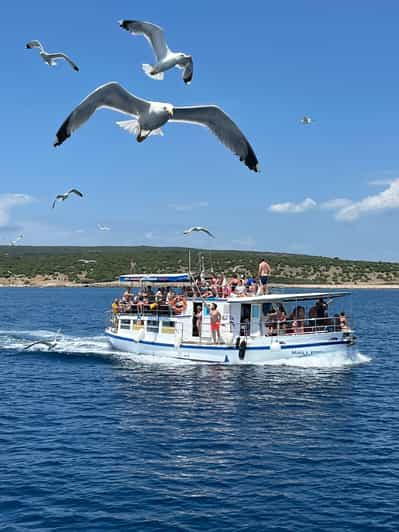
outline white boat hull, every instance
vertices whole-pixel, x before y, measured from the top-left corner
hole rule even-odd
[[[108,328],[105,333],[110,343],[116,350],[128,352],[138,355],[150,355],[160,357],[183,359],[197,362],[227,364],[265,364],[278,361],[286,361],[294,359],[324,355],[343,355],[351,359],[355,357],[357,350],[351,341],[341,335],[337,338],[320,338],[320,335],[308,335],[285,337],[283,343],[281,337],[275,341],[271,340],[269,344],[248,345],[245,350],[239,350],[236,346],[218,345],[183,344],[179,345],[168,343],[144,340],[136,340],[129,336],[116,333]]]

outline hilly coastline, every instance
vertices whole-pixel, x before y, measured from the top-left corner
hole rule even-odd
[[[0,286],[56,286],[109,285],[116,284],[120,274],[127,273],[185,272],[188,268],[188,248],[139,246],[133,247],[76,247],[0,246]],[[199,271],[200,260],[204,263],[206,271],[224,272],[227,276],[235,272],[244,276],[256,274],[259,261],[264,256],[273,269],[270,282],[277,285],[368,287],[399,287],[399,263],[344,260],[338,258],[282,253],[248,251],[191,249],[192,271]]]

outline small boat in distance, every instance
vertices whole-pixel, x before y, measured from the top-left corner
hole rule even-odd
[[[257,364],[321,355],[342,354],[352,359],[356,354],[355,337],[348,321],[351,317],[344,312],[343,305],[350,292],[326,292],[276,293],[261,295],[235,295],[211,297],[207,293],[203,294],[191,274],[120,275],[120,284],[128,287],[121,301],[114,300],[111,323],[104,332],[114,348],[140,355],[160,356],[209,363],[236,364]]]

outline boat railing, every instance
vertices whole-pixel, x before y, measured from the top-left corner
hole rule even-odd
[[[351,331],[350,327],[342,325],[338,316],[332,316],[334,317],[310,318],[299,318],[288,320],[268,319],[267,317],[264,321],[264,334],[267,336],[294,335],[340,332],[344,331],[348,332]],[[348,318],[346,315],[346,323],[348,323]]]

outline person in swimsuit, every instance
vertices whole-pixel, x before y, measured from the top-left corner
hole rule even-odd
[[[210,315],[210,320],[211,330],[213,341],[215,344],[220,343],[221,339],[220,334],[221,314],[218,309],[217,311],[217,306],[215,303],[211,303],[213,304],[207,305],[209,309]]]
[[[202,329],[202,309],[200,305],[199,304],[196,308],[195,315],[195,324],[197,331],[199,337],[201,337]]]
[[[263,258],[261,262],[259,264],[258,271],[258,275],[260,280],[260,284],[262,288],[262,293],[267,295],[268,291],[268,277],[272,271],[270,265],[268,264],[264,258]]]

